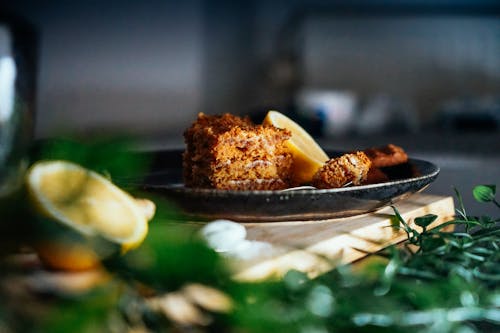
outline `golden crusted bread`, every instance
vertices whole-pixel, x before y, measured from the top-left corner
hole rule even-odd
[[[346,154],[336,158],[333,158],[326,162],[315,174],[312,181],[312,185],[319,189],[338,188],[350,183],[354,185],[361,185],[366,179],[371,166],[371,161],[363,152],[359,151],[354,153]]]
[[[254,125],[250,119],[229,114],[207,115],[200,113],[195,121],[184,133],[186,148],[183,154],[183,178],[186,186],[196,188],[212,188],[230,190],[279,190],[298,185],[293,183],[293,157],[285,143],[291,137],[291,132],[271,125]],[[403,149],[392,144],[382,147],[371,148],[343,155],[328,161],[317,171],[312,180],[312,185],[321,189],[342,187],[348,184],[356,185],[369,184],[387,181],[388,177],[380,168],[396,165],[407,162],[408,157]]]
[[[293,164],[292,156],[284,142],[290,138],[290,132],[273,126],[255,125],[247,118],[238,117],[230,114],[216,115],[207,115],[200,113],[196,121],[184,133],[186,149],[183,155],[183,172],[184,182],[187,187],[224,189],[229,190],[279,190],[291,186],[291,176]]]

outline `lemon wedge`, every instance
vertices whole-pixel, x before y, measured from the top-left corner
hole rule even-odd
[[[289,130],[292,134],[290,139],[286,143],[292,153],[294,161],[294,173],[293,178],[296,183],[301,184],[310,183],[317,170],[323,166],[325,162],[329,160],[329,157],[313,138],[299,125],[288,117],[277,111],[269,111],[264,119],[263,124],[268,125],[272,125],[276,127]]]
[[[102,176],[81,166],[65,161],[43,161],[35,163],[27,172],[27,184],[28,192],[37,212],[44,216],[61,224],[82,235],[90,237],[97,236],[120,246],[123,252],[139,246],[146,236],[148,231],[148,220],[153,214],[151,204],[143,201],[138,201]]]

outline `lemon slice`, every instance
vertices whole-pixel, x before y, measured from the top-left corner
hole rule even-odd
[[[277,111],[269,111],[264,119],[263,123],[267,125],[272,125],[276,127],[289,130],[292,134],[291,138],[286,143],[292,153],[294,161],[294,171],[293,180],[299,184],[309,183],[312,179],[317,170],[323,166],[325,162],[329,160],[328,156],[312,137],[299,125],[288,117]]]
[[[144,240],[148,230],[147,221],[152,212],[146,213],[134,198],[113,184],[109,180],[98,174],[75,164],[65,161],[42,161],[33,165],[27,173],[27,186],[30,197],[34,203],[37,211],[43,215],[64,225],[86,236],[98,236],[120,245],[123,252],[136,247]]]

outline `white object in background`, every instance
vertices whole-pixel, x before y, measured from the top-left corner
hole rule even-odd
[[[248,260],[265,256],[273,253],[273,246],[269,243],[265,242],[246,240],[246,230],[244,226],[235,222],[227,220],[216,220],[205,225],[200,231],[201,235],[211,248],[227,257],[243,260]]]
[[[227,220],[216,220],[205,225],[201,230],[201,234],[209,246],[217,252],[228,252],[240,245],[241,242],[246,239],[246,230],[244,226],[240,224]]]
[[[14,117],[13,119],[14,109],[15,88],[16,76],[16,66],[12,56],[11,47],[12,41],[7,27],[0,25],[0,169],[6,161],[11,151],[16,132],[16,125]]]
[[[273,254],[275,250],[272,244],[267,242],[247,240],[241,241],[238,246],[227,253],[227,256],[236,259],[245,260],[249,260],[257,258],[264,258]]]
[[[347,91],[315,90],[303,90],[298,96],[297,101],[297,105],[300,112],[309,117],[318,117],[323,120],[323,135],[327,137],[330,136],[336,136],[346,134],[352,127],[356,115],[357,99],[354,93]]]
[[[12,42],[6,28],[0,25],[0,125],[10,120],[14,109],[15,86],[16,78],[16,66],[13,57],[9,48]]]

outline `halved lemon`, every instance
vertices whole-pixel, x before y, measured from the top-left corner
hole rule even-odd
[[[124,251],[134,248],[141,244],[148,232],[148,219],[152,217],[152,212],[151,203],[145,208],[144,201],[138,201],[104,177],[79,165],[65,161],[42,161],[32,165],[27,174],[27,187],[30,198],[34,204],[37,212],[49,219],[55,221],[84,236],[101,238],[118,245]]]
[[[278,111],[269,111],[264,119],[263,124],[272,125],[276,127],[289,130],[292,134],[291,138],[286,143],[292,153],[294,161],[294,173],[293,177],[295,182],[299,184],[309,183],[312,179],[317,170],[323,166],[325,162],[329,160],[328,156],[315,140],[298,124]]]

